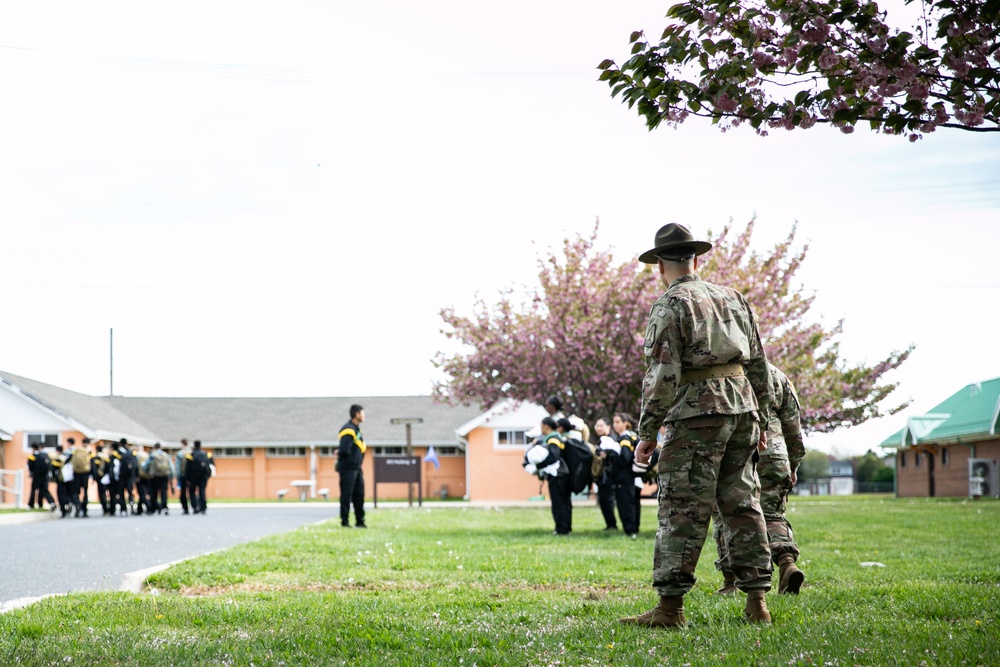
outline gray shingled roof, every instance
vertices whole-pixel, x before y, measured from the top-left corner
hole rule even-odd
[[[49,409],[58,414],[76,421],[96,431],[104,431],[126,437],[145,440],[150,439],[155,440],[156,436],[150,429],[118,411],[103,398],[83,394],[8,373],[0,371],[0,378],[6,379]]]
[[[430,396],[397,396],[393,397],[314,398],[140,398],[114,397],[105,399],[116,409],[153,430],[166,442],[175,442],[185,437],[214,443],[235,442],[245,443],[288,442],[311,444],[336,442],[341,428],[348,419],[350,404],[357,403],[364,406],[366,419],[362,427],[366,442],[373,444],[405,444],[405,426],[391,424],[389,419],[399,417],[421,417],[425,421],[412,427],[413,444],[456,444],[455,429],[482,411],[477,408],[436,404]]]
[[[278,443],[319,444],[336,442],[340,428],[348,420],[350,404],[364,405],[366,417],[363,428],[366,441],[372,444],[396,445],[405,444],[405,426],[391,424],[390,419],[400,417],[420,417],[425,421],[412,427],[413,445],[445,445],[457,443],[456,429],[482,412],[477,406],[451,406],[435,403],[430,396],[406,396],[303,398],[168,398],[96,397],[78,393],[0,371],[0,378],[5,378],[50,409],[91,429],[129,438],[174,443],[182,438],[199,439],[206,443]]]

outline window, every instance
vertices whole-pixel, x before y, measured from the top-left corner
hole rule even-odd
[[[916,467],[920,467],[921,459],[921,457],[920,452],[915,452],[914,455],[914,466]]]
[[[307,447],[271,447],[267,449],[266,456],[269,458],[304,458],[307,454]]]
[[[948,449],[946,448],[942,448],[941,453],[941,461],[942,465],[947,465],[948,461]]]
[[[371,446],[374,456],[397,456],[405,454],[405,447],[401,446]]]
[[[528,445],[528,441],[525,430],[496,430],[496,445],[500,447],[518,447]]]
[[[32,447],[37,442],[43,449],[50,448],[54,449],[59,443],[59,434],[28,434],[24,441],[25,451],[30,451]]]
[[[338,447],[334,446],[322,446],[318,448],[319,457],[333,457],[337,456]]]
[[[906,465],[906,452],[901,452],[900,455],[900,468],[904,468]]]
[[[442,456],[458,456],[462,454],[457,446],[435,446],[435,451],[437,455]]]
[[[211,450],[214,458],[253,458],[253,449],[248,447],[218,447]]]

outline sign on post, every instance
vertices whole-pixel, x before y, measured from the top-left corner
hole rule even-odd
[[[377,508],[377,491],[379,483],[402,483],[411,484],[416,483],[418,487],[418,504],[422,507],[422,484],[421,475],[422,467],[420,457],[414,456],[373,456],[374,470],[374,483],[373,488],[374,504]]]

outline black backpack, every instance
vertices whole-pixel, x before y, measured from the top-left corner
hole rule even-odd
[[[125,475],[134,480],[138,476],[139,468],[138,460],[134,452],[129,450],[122,454],[122,469]]]
[[[210,470],[208,458],[206,454],[203,450],[194,450],[191,454],[191,459],[186,468],[186,476],[191,479],[198,481],[207,480],[210,476]]]
[[[592,468],[594,453],[590,446],[575,438],[568,438],[565,443],[565,448],[562,453],[562,457],[566,463],[569,469],[571,492],[578,494],[583,492],[589,488],[593,481]]]
[[[43,476],[48,474],[50,467],[50,460],[47,454],[40,449],[35,455],[31,470],[34,476]]]

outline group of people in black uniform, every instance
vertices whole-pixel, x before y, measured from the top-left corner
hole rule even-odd
[[[68,447],[59,444],[51,451],[44,450],[35,442],[26,462],[31,479],[28,507],[42,509],[44,500],[49,502],[51,512],[60,511],[63,518],[72,515],[77,518],[89,517],[90,481],[94,481],[103,516],[113,516],[169,514],[167,498],[169,492],[178,493],[183,514],[206,512],[205,491],[212,472],[212,454],[202,449],[200,441],[195,441],[191,448],[184,439],[174,459],[157,442],[149,452],[139,445],[130,446],[124,438],[115,443],[93,443],[86,437],[78,445],[74,437],[66,439]],[[50,488],[54,483],[56,491],[54,498]]]
[[[636,540],[640,526],[640,502],[644,485],[656,482],[654,459],[646,466],[635,461],[634,452],[639,439],[633,428],[635,419],[627,413],[616,413],[610,421],[600,417],[594,424],[597,445],[591,443],[590,430],[580,417],[565,417],[562,411],[562,401],[555,395],[546,400],[545,408],[549,415],[542,420],[539,429],[541,433],[527,450],[522,464],[529,473],[536,475],[548,484],[556,535],[568,535],[572,530],[572,499],[574,480],[573,452],[590,450],[590,480],[596,488],[597,501],[606,525],[605,531],[618,531],[618,522],[626,536]]]

